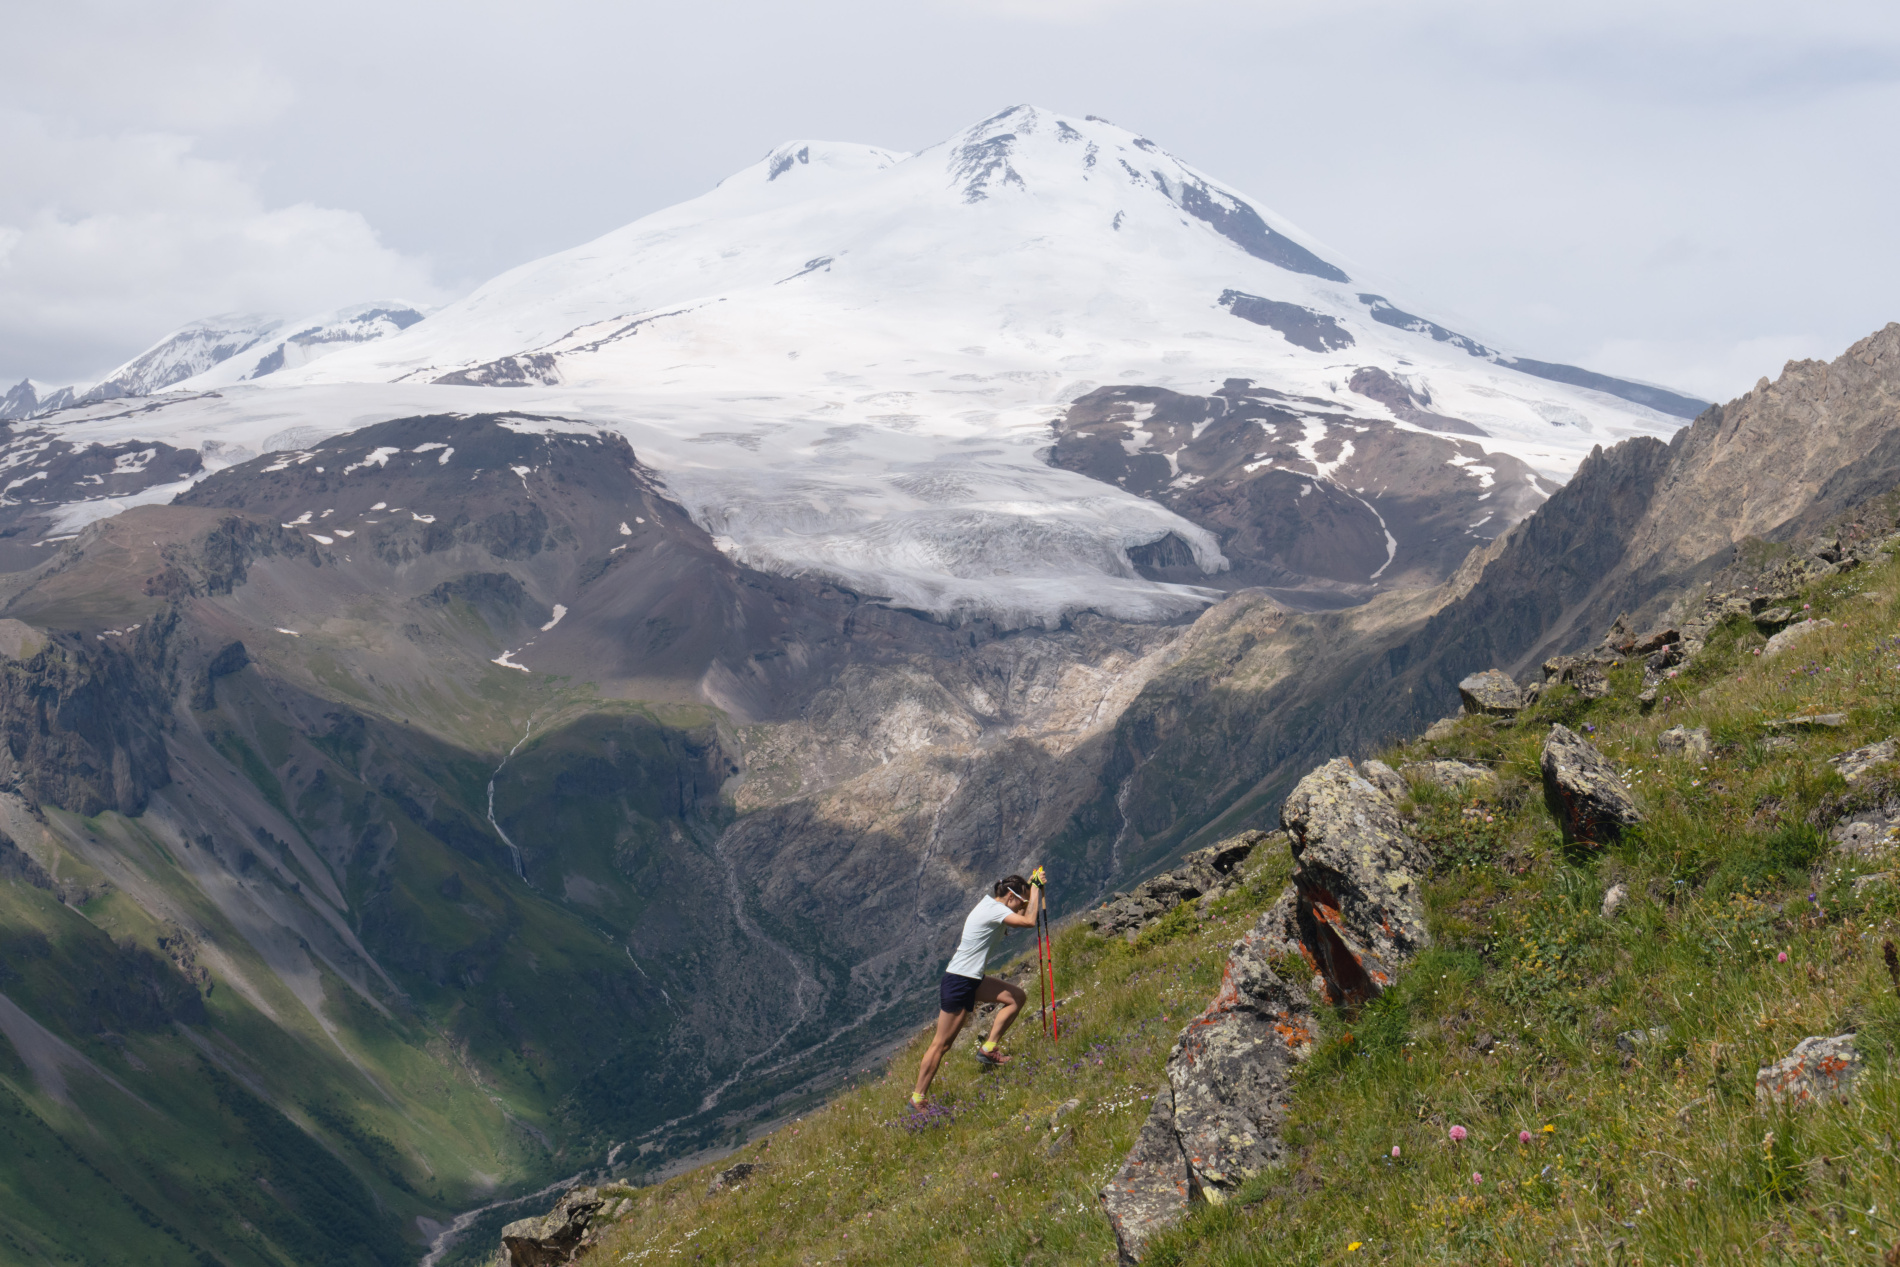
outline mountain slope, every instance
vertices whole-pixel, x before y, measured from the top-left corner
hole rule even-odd
[[[1697,401],[1508,355],[1394,307],[1283,219],[1119,126],[1017,106],[915,155],[819,141],[789,142],[709,192],[571,250],[515,268],[427,319],[304,365],[233,383],[243,356],[179,386],[220,392],[60,416],[71,436],[261,452],[297,415],[314,435],[445,409],[482,413],[505,390],[509,409],[620,431],[732,559],[777,575],[818,575],[936,617],[1048,626],[1081,609],[1137,620],[1178,618],[1265,576],[1299,606],[1341,606],[1386,589],[1442,582],[1460,553],[1522,516],[1599,443],[1673,432]],[[1170,468],[1168,497],[1047,461],[1052,424],[1094,391],[1216,398],[1236,379],[1279,411],[1278,442],[1249,445],[1276,473],[1250,494],[1243,520],[1176,495],[1202,475]],[[1476,514],[1419,529],[1445,481],[1430,468],[1456,460]],[[1309,518],[1298,500],[1316,480],[1342,533],[1370,544],[1330,557],[1328,520]],[[1145,574],[1155,549],[1185,551],[1165,576]],[[1390,524],[1397,552],[1378,557]]]

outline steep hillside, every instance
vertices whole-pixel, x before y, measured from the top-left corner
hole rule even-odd
[[[1897,1107],[1900,994],[1894,735],[1900,716],[1891,630],[1900,615],[1900,562],[1885,554],[1800,591],[1796,605],[1832,625],[1774,645],[1749,614],[1729,614],[1652,708],[1640,705],[1641,664],[1614,668],[1599,699],[1555,680],[1513,721],[1478,716],[1381,754],[1405,779],[1390,786],[1394,806],[1433,860],[1425,897],[1431,943],[1374,1002],[1313,1006],[1318,1030],[1293,1082],[1284,1160],[1148,1243],[1141,1261],[1154,1264],[1374,1261],[1873,1261],[1900,1244],[1900,1170],[1888,1131]],[[719,1262],[1115,1262],[1118,1247],[1096,1196],[1136,1140],[1172,1046],[1192,1033],[1240,931],[1268,926],[1292,861],[1278,835],[1257,847],[1241,889],[1153,913],[1124,941],[1075,924],[1058,938],[1063,1038],[1052,1045],[1029,1014],[1009,1042],[1017,1058],[1004,1070],[981,1070],[959,1048],[924,1112],[904,1103],[922,1038],[823,1109],[750,1145],[711,1192],[727,1160],[645,1189],[606,1188],[589,1234],[600,1262],[691,1255]],[[1644,820],[1607,847],[1567,842],[1540,786],[1539,749],[1558,723],[1588,735],[1631,788]],[[1855,1052],[1845,1102],[1776,1103],[1757,1076],[1805,1039],[1848,1032]],[[1273,961],[1288,981],[1302,983],[1310,968],[1295,955]]]

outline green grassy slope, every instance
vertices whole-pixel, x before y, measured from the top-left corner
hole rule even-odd
[[[1487,762],[1502,775],[1496,794],[1465,800],[1418,786],[1405,810],[1439,861],[1428,899],[1435,945],[1374,1005],[1324,1014],[1322,1041],[1300,1074],[1289,1138],[1295,1160],[1152,1243],[1150,1263],[1876,1261],[1900,1240],[1900,1088],[1893,1077],[1900,1008],[1881,945],[1900,934],[1900,890],[1890,878],[1868,882],[1829,847],[1825,832],[1843,814],[1900,794],[1900,770],[1845,784],[1826,758],[1900,731],[1900,565],[1885,562],[1824,581],[1803,597],[1837,625],[1766,661],[1755,628],[1734,617],[1649,713],[1637,708],[1638,669],[1619,671],[1611,698],[1591,702],[1558,687],[1513,726],[1466,718],[1449,737],[1380,754],[1395,764],[1434,755]],[[978,1070],[962,1040],[925,1116],[905,1111],[922,1035],[882,1073],[741,1154],[770,1165],[737,1191],[704,1197],[710,1168],[626,1195],[628,1206],[601,1252],[609,1262],[1113,1262],[1114,1243],[1094,1197],[1136,1135],[1176,1032],[1212,993],[1230,940],[1275,896],[1289,868],[1284,858],[1258,862],[1246,889],[1206,914],[1181,908],[1129,947],[1072,928],[1059,938],[1066,990],[1081,990],[1054,1048],[1027,1022],[1010,1042],[1019,1060],[1004,1071]],[[1538,786],[1540,742],[1553,720],[1584,730],[1628,775],[1649,821],[1609,850],[1564,847]],[[1856,1027],[1867,1068],[1854,1104],[1799,1111],[1758,1108],[1754,1072],[1801,1040]],[[1662,756],[1656,736],[1673,725],[1707,726],[1716,746],[1709,757]],[[1846,726],[1798,730],[1781,746],[1763,722],[1817,712],[1845,712]],[[1049,1112],[1074,1096],[1073,1143],[1049,1153]],[[1616,1035],[1633,1029],[1664,1031],[1630,1055],[1617,1049]],[[1630,896],[1614,920],[1600,916],[1602,895],[1621,882]]]

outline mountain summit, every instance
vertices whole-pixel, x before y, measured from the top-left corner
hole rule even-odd
[[[134,414],[103,412],[54,424],[110,444],[208,438],[235,457],[418,412],[512,409],[622,433],[731,559],[770,573],[824,576],[905,609],[1042,626],[1082,608],[1139,620],[1180,616],[1241,585],[1269,586],[1302,606],[1341,606],[1383,588],[1438,584],[1470,551],[1531,511],[1596,445],[1673,432],[1701,403],[1661,389],[1507,354],[1412,313],[1276,214],[1117,125],[1017,106],[912,156],[867,146],[802,140],[784,144],[708,192],[583,245],[513,269],[430,317],[263,376],[249,351],[175,385],[178,392],[221,394]],[[305,420],[288,439],[286,412]]]

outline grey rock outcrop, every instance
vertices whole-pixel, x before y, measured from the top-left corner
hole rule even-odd
[[[1500,783],[1495,772],[1486,767],[1456,760],[1435,760],[1409,763],[1401,767],[1400,773],[1406,778],[1421,780],[1453,793],[1469,789],[1489,794],[1498,791]]]
[[[1269,960],[1297,951],[1302,969],[1315,968],[1314,986],[1331,1000],[1368,998],[1393,983],[1401,961],[1429,944],[1420,889],[1432,863],[1426,850],[1407,834],[1391,799],[1342,757],[1322,765],[1299,781],[1282,814],[1296,862],[1293,884],[1231,951],[1220,989],[1205,1011],[1181,1032],[1168,1058],[1167,1074],[1136,1144],[1101,1195],[1125,1264],[1139,1261],[1148,1238],[1183,1215],[1194,1198],[1218,1203],[1248,1178],[1281,1161],[1292,1071],[1310,1053],[1317,1030],[1306,990],[1277,976]]]
[[[1497,669],[1488,669],[1465,677],[1457,684],[1461,700],[1468,713],[1512,717],[1524,707],[1524,692],[1509,675]]]
[[[1191,1197],[1187,1164],[1174,1128],[1170,1083],[1164,1081],[1154,1097],[1149,1116],[1120,1169],[1098,1195],[1117,1241],[1121,1263],[1137,1263],[1149,1238],[1177,1221],[1187,1210]]]
[[[514,1221],[501,1230],[506,1267],[556,1267],[577,1261],[590,1250],[597,1217],[605,1203],[594,1187],[577,1187],[568,1191],[548,1215]]]
[[[1770,638],[1761,653],[1764,659],[1775,657],[1798,642],[1823,629],[1833,627],[1833,621],[1824,618],[1806,620],[1788,626]]]
[[[1281,1126],[1289,1105],[1291,1072],[1310,1052],[1316,1030],[1305,992],[1277,977],[1267,962],[1274,942],[1257,925],[1232,948],[1221,988],[1207,1008],[1182,1031],[1167,1061],[1167,1078],[1156,1091],[1149,1116],[1133,1149],[1100,1195],[1125,1263],[1138,1262],[1144,1245],[1155,1232],[1177,1220],[1195,1198],[1217,1203],[1246,1179],[1282,1159]]]
[[[1854,1033],[1828,1037],[1809,1037],[1802,1040],[1788,1057],[1759,1069],[1756,1080],[1756,1097],[1759,1104],[1789,1104],[1802,1106],[1845,1101],[1851,1098],[1854,1085],[1864,1067],[1864,1059],[1856,1049]]]
[[[1336,758],[1308,774],[1297,784],[1281,812],[1296,862],[1293,882],[1298,894],[1297,919],[1301,942],[1324,979],[1328,1002],[1359,1000],[1375,996],[1394,980],[1399,962],[1431,944],[1424,917],[1422,886],[1432,867],[1429,852],[1408,833],[1393,804],[1343,758]]]
[[[1877,766],[1892,763],[1900,756],[1900,739],[1890,738],[1877,743],[1864,746],[1829,759],[1828,763],[1849,783],[1856,782]]]
[[[1361,762],[1358,768],[1363,777],[1396,803],[1409,796],[1410,790],[1402,774],[1383,762],[1374,759]]]
[[[1244,863],[1262,843],[1270,839],[1269,832],[1249,831],[1184,856],[1179,867],[1146,880],[1127,894],[1117,896],[1085,917],[1092,928],[1101,936],[1130,936],[1183,902],[1223,894],[1244,881]]]
[[[1706,728],[1689,728],[1679,725],[1662,732],[1657,739],[1658,747],[1663,753],[1673,755],[1706,756],[1711,752],[1710,736]]]
[[[1633,798],[1612,765],[1593,745],[1561,724],[1553,725],[1543,745],[1541,765],[1546,797],[1566,839],[1604,845],[1619,838],[1623,830],[1644,820]]]

